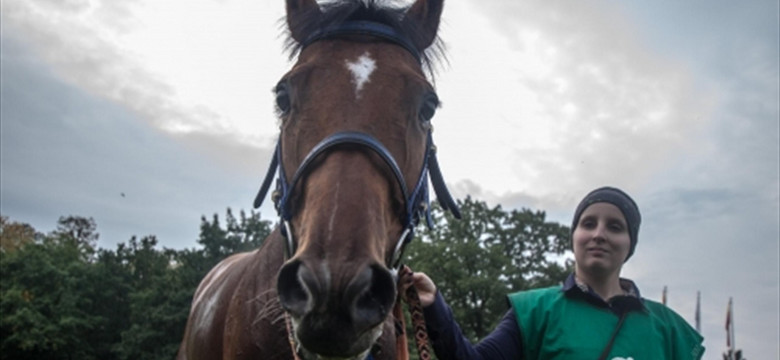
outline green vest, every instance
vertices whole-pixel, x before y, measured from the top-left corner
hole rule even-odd
[[[547,288],[515,293],[508,295],[520,328],[524,355],[524,360],[597,360],[606,346],[619,320],[619,316],[607,308],[600,308],[582,300],[567,297],[560,287]],[[629,312],[607,359],[614,360],[699,360],[703,354],[702,337],[681,317],[664,305],[643,299],[646,311],[633,311]]]

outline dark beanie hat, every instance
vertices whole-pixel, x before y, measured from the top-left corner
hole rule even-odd
[[[590,192],[579,204],[576,208],[571,228],[572,235],[579,222],[580,216],[587,207],[595,203],[604,202],[614,205],[620,209],[624,216],[627,223],[630,239],[630,248],[627,256],[625,260],[627,261],[633,254],[637,244],[639,227],[641,222],[641,216],[637,205],[631,197],[621,190],[613,187],[601,187]]]

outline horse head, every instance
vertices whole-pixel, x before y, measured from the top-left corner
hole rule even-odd
[[[436,41],[443,0],[417,0],[408,8],[385,8],[370,0],[333,2],[320,6],[313,0],[286,0],[287,22],[292,48],[298,60],[274,87],[281,130],[275,156],[255,205],[260,205],[278,168],[277,186],[273,196],[286,240],[287,259],[278,274],[277,289],[280,302],[290,319],[295,340],[304,358],[363,359],[381,334],[397,295],[395,272],[403,247],[410,239],[419,220],[428,217],[428,179],[432,181],[440,202],[457,215],[457,209],[441,180],[431,136],[431,118],[440,102],[423,69],[429,60],[426,51]]]

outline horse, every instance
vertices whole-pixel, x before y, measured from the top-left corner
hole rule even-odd
[[[200,283],[194,295],[178,358],[182,360],[215,359],[376,359],[394,359],[405,356],[396,350],[397,336],[402,333],[392,312],[398,297],[398,272],[403,252],[422,218],[431,227],[429,185],[433,188],[443,209],[460,218],[459,210],[444,184],[433,144],[431,120],[440,103],[428,76],[437,51],[441,49],[437,34],[444,0],[417,0],[407,6],[380,4],[379,0],[333,1],[320,5],[314,0],[286,0],[286,20],[290,57],[298,59],[274,88],[280,131],[274,155],[253,206],[259,207],[276,179],[272,196],[280,223],[256,251],[232,255],[215,266]]]

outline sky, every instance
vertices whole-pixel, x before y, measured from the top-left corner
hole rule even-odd
[[[643,217],[636,253],[623,269],[623,276],[634,279],[645,297],[658,300],[667,285],[669,306],[693,324],[697,291],[701,292],[702,331],[707,349],[703,359],[720,359],[725,346],[725,318],[728,299],[733,296],[737,347],[752,359],[780,359],[780,65],[779,4],[777,0],[620,0],[566,1],[462,0],[446,2],[439,34],[447,45],[447,59],[437,66],[435,85],[442,104],[433,121],[440,165],[454,198],[470,196],[507,209],[527,208],[547,211],[547,219],[569,225],[575,205],[591,189],[605,185],[618,186],[634,196]],[[224,217],[226,209],[249,211],[270,159],[278,129],[271,89],[292,64],[283,50],[283,2],[236,0],[0,0],[0,214],[48,233],[62,215],[94,217],[100,234],[99,246],[110,249],[134,236],[156,235],[162,246],[178,249],[196,247],[201,215]],[[274,210],[267,203],[259,210],[264,218],[275,221]]]

